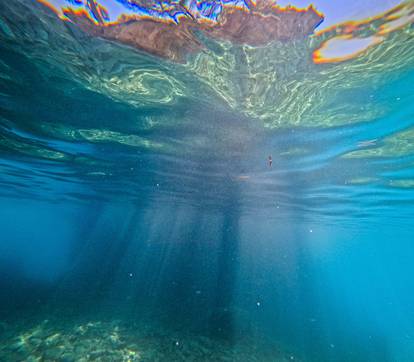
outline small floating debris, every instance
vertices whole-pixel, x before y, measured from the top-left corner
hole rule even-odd
[[[246,180],[250,178],[250,176],[246,175],[239,175],[238,178],[240,180]]]
[[[366,140],[358,142],[358,147],[364,147],[375,146],[378,140],[379,139],[373,139],[369,140]]]

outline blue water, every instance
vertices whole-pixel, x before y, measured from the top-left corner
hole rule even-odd
[[[211,45],[206,52],[179,65],[97,38],[88,37],[74,26],[63,23],[39,4],[22,1],[11,3],[0,3],[0,361],[342,361],[414,361],[414,106],[414,48],[412,23],[391,35],[383,44],[356,59],[341,63],[316,65],[312,61],[313,40],[278,43],[258,49]]]

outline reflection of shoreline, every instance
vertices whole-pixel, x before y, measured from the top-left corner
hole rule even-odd
[[[89,34],[131,46],[157,56],[179,62],[183,62],[187,54],[200,51],[203,47],[194,32],[199,31],[206,35],[219,40],[226,40],[234,43],[254,46],[265,45],[276,40],[285,41],[302,37],[312,34],[315,28],[322,22],[323,18],[312,6],[306,9],[297,9],[293,7],[281,8],[267,1],[263,1],[257,4],[249,3],[249,9],[236,6],[226,6],[221,10],[217,22],[204,19],[197,19],[191,16],[185,15],[180,16],[177,22],[164,20],[154,17],[121,16],[117,22],[104,22],[108,17],[105,9],[93,2],[94,7],[90,7],[93,17],[84,9],[74,10],[70,8],[63,9],[64,18],[68,19]]]
[[[89,0],[77,7],[69,7],[55,8],[49,0],[37,0],[55,12],[61,19],[75,23],[88,34],[130,46],[156,56],[178,62],[184,62],[187,55],[201,51],[205,47],[197,36],[196,31],[218,40],[226,40],[233,43],[254,46],[262,46],[274,41],[285,41],[310,36],[325,17],[311,6],[306,9],[301,9],[290,6],[282,7],[269,0],[219,3],[213,2],[190,3],[186,5],[166,2],[161,4],[150,1],[145,3],[135,0],[119,6],[125,6],[125,12],[121,13],[115,21],[107,9],[94,0]],[[313,60],[315,64],[328,63],[336,63],[354,59],[365,54],[367,50],[376,46],[386,40],[387,35],[414,22],[414,1],[407,1],[381,14],[359,21],[346,21],[314,33],[320,39],[319,44],[313,53]],[[133,11],[127,7],[134,7]]]

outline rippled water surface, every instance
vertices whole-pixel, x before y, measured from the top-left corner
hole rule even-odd
[[[413,291],[414,225],[414,72],[413,1],[404,2],[395,12],[355,23],[331,27],[329,14],[314,34],[254,46],[197,34],[202,50],[188,53],[183,61],[174,61],[83,30],[77,23],[60,19],[44,2],[0,0],[0,361],[340,361],[414,361],[414,297]],[[331,44],[345,42],[331,54]]]

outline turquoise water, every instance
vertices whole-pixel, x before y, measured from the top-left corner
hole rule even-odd
[[[255,47],[201,37],[206,47],[179,64],[112,41],[88,35],[74,24],[63,22],[39,2],[0,2],[0,361],[414,361],[414,237],[414,43],[412,21],[386,36],[383,42],[344,62],[314,63],[312,53],[331,35],[314,36]]]

